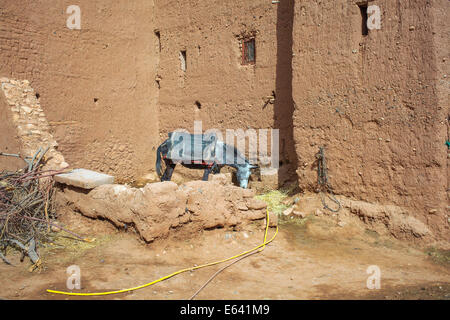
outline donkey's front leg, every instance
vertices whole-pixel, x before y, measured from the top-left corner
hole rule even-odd
[[[212,168],[209,167],[205,168],[204,174],[202,180],[204,181],[208,181],[208,178],[211,171],[211,169]]]
[[[170,161],[166,161],[166,169],[161,179],[161,181],[170,181],[176,164]]]
[[[221,169],[221,166],[219,164],[215,163],[214,164],[211,169],[211,173],[215,174],[219,174]]]

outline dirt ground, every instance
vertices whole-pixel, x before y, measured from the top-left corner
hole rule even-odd
[[[196,299],[409,299],[450,299],[450,271],[447,252],[430,251],[369,231],[356,222],[341,227],[337,225],[335,217],[311,215],[304,219],[294,218],[280,219],[278,236],[262,252],[251,256],[227,268],[199,293]],[[0,299],[189,299],[223,264],[181,274],[149,287],[127,293],[100,297],[72,297],[46,293],[46,289],[67,291],[66,284],[67,279],[66,268],[74,264],[80,267],[82,292],[100,292],[133,287],[147,283],[181,269],[226,258],[255,247],[263,241],[264,231],[261,223],[255,223],[237,231],[222,228],[200,232],[186,239],[185,235],[173,235],[146,245],[133,231],[118,230],[106,221],[88,219],[74,212],[66,212],[60,220],[72,230],[86,236],[97,238],[92,245],[68,239],[63,233],[59,233],[52,246],[39,250],[45,265],[39,272],[31,273],[27,270],[30,264],[28,257],[21,263],[19,254],[8,253],[8,257],[15,267],[0,263]],[[365,284],[369,275],[365,272],[370,265],[377,265],[381,271],[381,288],[369,290]],[[270,227],[269,238],[276,230]]]

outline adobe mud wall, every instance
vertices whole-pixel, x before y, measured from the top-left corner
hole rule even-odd
[[[370,1],[381,8],[382,19],[381,30],[371,30],[367,36],[362,35],[360,10],[355,1],[344,0],[334,1],[321,1],[301,0],[295,2],[293,60],[294,137],[299,166],[297,171],[300,186],[305,189],[315,190],[317,182],[314,160],[319,146],[325,145],[331,185],[336,193],[371,202],[391,203],[411,209],[411,213],[435,231],[448,238],[447,203],[447,148],[445,144],[447,137],[448,91],[443,91],[444,85],[448,86],[448,61],[448,43],[449,25],[445,19],[449,11],[449,1]]]
[[[214,128],[220,129],[225,138],[225,129],[273,128],[274,104],[266,103],[276,89],[277,7],[269,1],[262,0],[252,1],[208,1],[191,0],[187,1],[156,1],[156,24],[161,46],[157,74],[160,87],[159,93],[160,135],[161,141],[167,137],[167,132],[181,127],[193,132],[194,120],[202,120],[203,130]],[[244,36],[255,37],[256,63],[243,65],[241,41]],[[186,51],[186,71],[182,70],[180,60],[180,51]]]
[[[116,226],[122,228],[133,227],[136,231],[145,241],[150,242],[158,238],[165,237],[175,230],[185,232],[191,236],[201,230],[222,227],[237,229],[255,220],[261,220],[265,218],[267,205],[264,201],[254,198],[256,191],[249,189],[244,189],[231,185],[225,186],[225,183],[216,180],[212,182],[206,181],[191,181],[180,186],[173,182],[165,182],[149,183],[143,188],[138,189],[123,185],[102,185],[85,194],[66,188],[59,195],[61,204],[66,206],[72,204],[73,208],[88,217],[105,219],[111,222]],[[276,226],[278,222],[277,216],[270,214],[270,226]],[[261,222],[262,227],[266,226]]]
[[[19,1],[0,1],[0,76],[29,81],[38,94],[41,105],[48,118],[51,129],[68,163],[75,167],[83,167],[112,174],[120,181],[128,180],[153,170],[155,157],[154,147],[158,144],[158,123],[155,78],[157,45],[153,32],[153,1],[114,1],[104,0],[96,1],[80,0],[75,3],[61,0],[50,1],[38,0]],[[70,14],[66,13],[67,6],[77,4],[81,10],[81,30],[70,30],[65,24]],[[7,130],[2,124],[2,131]]]
[[[188,1],[156,1],[156,26],[160,35],[161,49],[157,73],[159,77],[159,85],[160,134],[163,139],[167,136],[167,132],[179,128],[193,129],[194,120],[203,120],[203,129],[214,128],[271,128],[273,121],[273,105],[262,107],[275,89],[276,47],[276,21],[277,7],[266,1],[206,1],[190,0]],[[241,36],[254,34],[256,45],[256,64],[242,65]],[[186,51],[186,71],[181,70],[180,51]],[[202,105],[197,107],[196,100]]]
[[[381,8],[381,28],[363,37],[361,12],[357,0],[282,0],[278,5],[265,0],[250,1],[142,0],[123,2],[79,0],[83,20],[81,30],[69,30],[66,25],[68,1],[1,1],[0,6],[0,77],[30,80],[61,151],[70,165],[114,174],[119,182],[128,181],[154,170],[155,150],[171,130],[178,128],[193,130],[194,120],[203,120],[203,129],[280,128],[280,160],[293,166],[297,171],[285,174],[297,179],[302,189],[315,191],[317,176],[314,160],[319,146],[325,145],[331,185],[336,193],[355,199],[410,208],[410,213],[438,233],[445,236],[448,231],[448,152],[445,142],[448,137],[448,108],[449,2],[445,0],[369,1]],[[257,62],[253,65],[242,65],[241,36],[255,36]],[[186,55],[185,71],[180,60],[181,51]],[[2,118],[1,134],[9,130]],[[267,103],[275,91],[274,104]]]

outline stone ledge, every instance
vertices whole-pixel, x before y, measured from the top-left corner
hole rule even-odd
[[[54,176],[54,180],[57,182],[85,189],[93,189],[99,186],[107,184],[114,184],[114,177],[109,175],[85,169],[75,169],[68,173],[59,174]]]

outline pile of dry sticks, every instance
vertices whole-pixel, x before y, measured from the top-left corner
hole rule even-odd
[[[45,163],[45,155],[49,149],[40,148],[32,157],[21,157],[20,154],[9,154],[0,152],[0,156],[8,156],[22,158],[27,164],[24,168],[14,172],[0,171],[0,258],[6,263],[12,265],[12,263],[6,258],[7,248],[13,248],[22,252],[22,262],[25,256],[29,257],[33,264],[29,271],[32,271],[41,266],[41,260],[37,250],[38,246],[42,243],[47,240],[51,230],[51,226],[57,226],[54,222],[56,215],[54,203],[54,196],[55,192],[54,183],[52,176],[67,170],[67,168],[60,170],[49,170],[43,171],[43,167]]]

